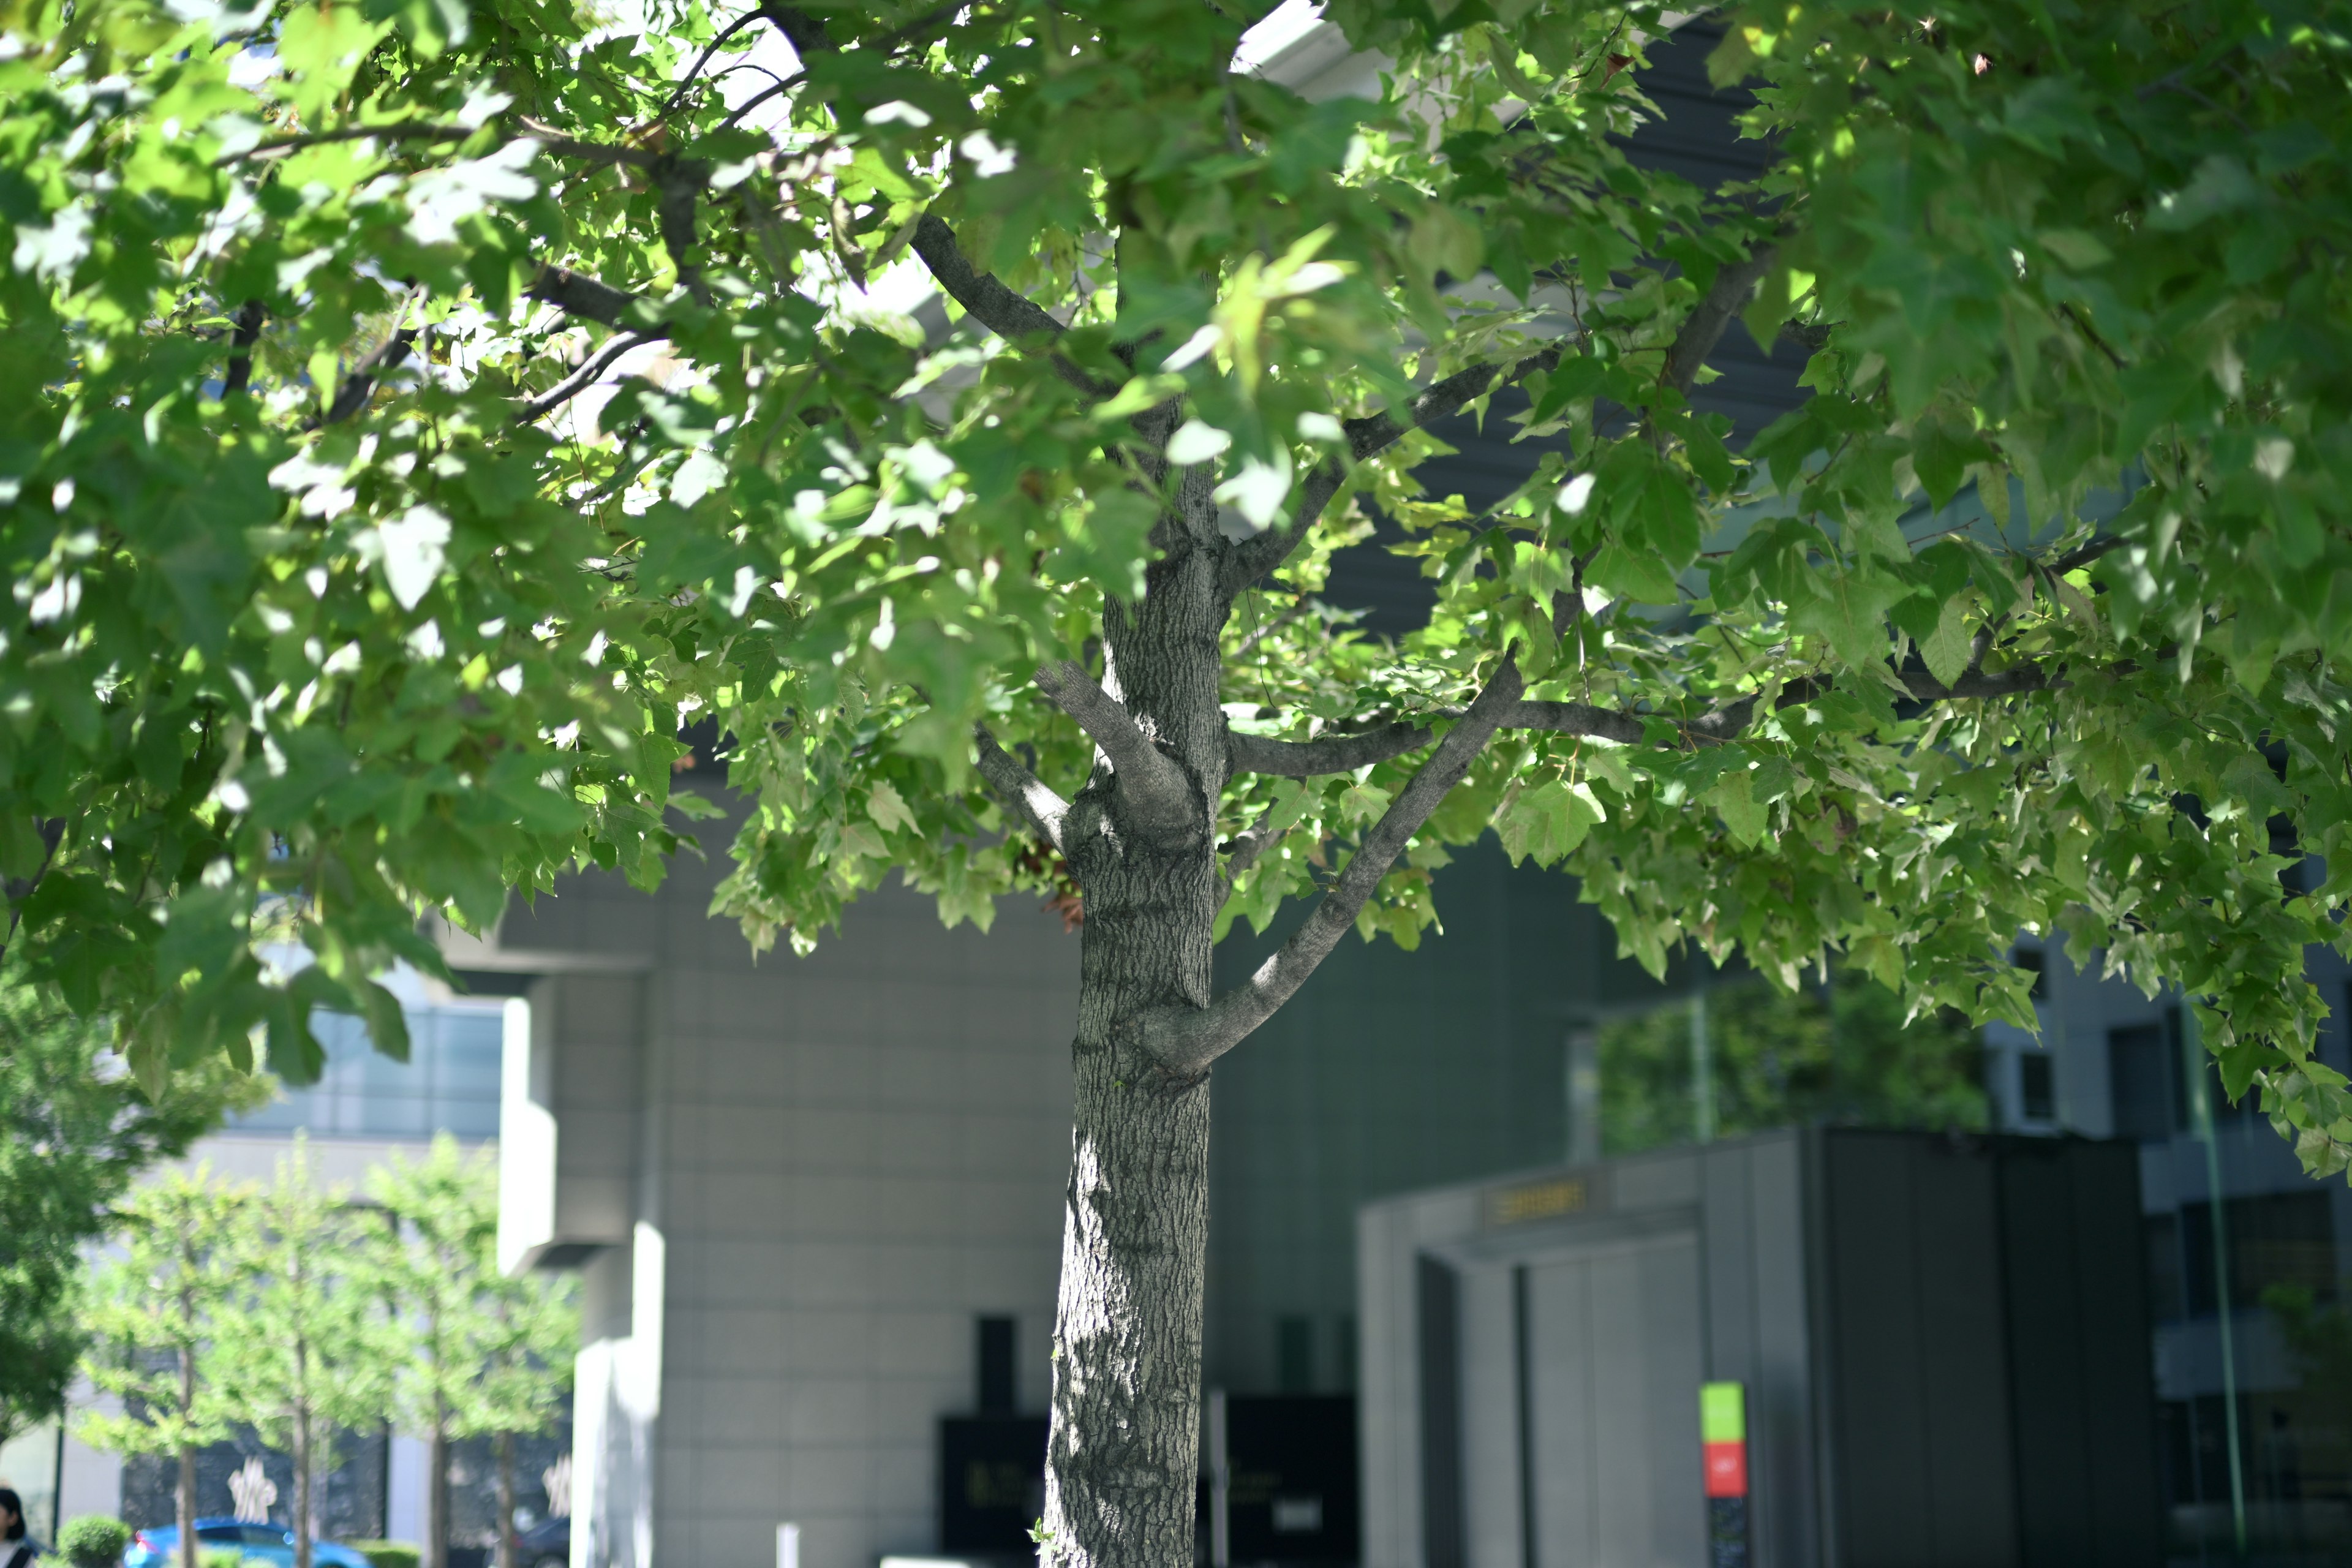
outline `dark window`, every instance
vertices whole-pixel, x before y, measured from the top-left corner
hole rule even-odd
[[[2263,1291],[2277,1284],[2308,1289],[2316,1302],[2335,1300],[2336,1270],[2329,1194],[2322,1190],[2265,1194],[2226,1200],[2223,1215],[2232,1305],[2245,1310],[2259,1305]],[[2204,1315],[2217,1310],[2211,1205],[2208,1203],[2183,1204],[2179,1214],[2184,1293],[2189,1312]]]
[[[2109,1029],[2107,1040],[2115,1132],[2117,1137],[2146,1142],[2166,1139],[2186,1125],[2181,1112],[2177,1048],[2170,1031],[2161,1023],[2152,1022]]]
[[[1351,1392],[1358,1387],[1358,1330],[1356,1317],[1351,1313],[1342,1313],[1337,1319],[1335,1324],[1335,1352],[1336,1372],[1342,1390]]]
[[[2021,1115],[2028,1121],[2051,1121],[2055,1115],[2053,1063],[2047,1054],[2038,1050],[2021,1053],[2019,1062]]]
[[[1282,1316],[1276,1321],[1276,1371],[1278,1390],[1286,1394],[1312,1393],[1315,1386],[1312,1320],[1303,1316]]]
[[[1016,1408],[1015,1319],[1003,1316],[981,1316],[977,1321],[978,1408],[982,1415],[1012,1415]]]
[[[2032,974],[2030,995],[2035,1002],[2045,1002],[2048,998],[2048,984],[2043,949],[2021,946],[2012,951],[2011,958],[2012,965]]]
[[[2148,1303],[2153,1321],[2159,1323],[2177,1321],[2187,1314],[2187,1300],[2184,1285],[2179,1215],[2168,1213],[2147,1216],[2144,1224],[2148,1288]]]

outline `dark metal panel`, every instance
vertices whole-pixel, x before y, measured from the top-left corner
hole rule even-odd
[[[1423,1254],[1415,1260],[1421,1400],[1420,1419],[1424,1563],[1427,1568],[1464,1568],[1466,1561],[1463,1511],[1461,1366],[1459,1280],[1454,1269]]]
[[[2140,1229],[2137,1161],[2131,1145],[2017,1140],[2003,1149],[2001,1188],[2021,1552],[2028,1568],[2119,1568],[2157,1560],[2162,1546],[2156,1423]]]
[[[1919,1316],[1912,1230],[1911,1161],[1900,1140],[1832,1133],[1823,1139],[1823,1220],[1833,1381],[1829,1394],[1838,1475],[1832,1497],[1841,1563],[1861,1568],[1934,1568],[1922,1525],[1929,1518]]]
[[[1836,1426],[1838,1561],[1856,1568],[2007,1568],[2017,1557],[1994,1182],[1983,1148],[1902,1134],[1847,1131],[1825,1137],[1825,1212],[1836,1369],[1831,1396]]]
[[[1906,1142],[1913,1169],[1912,1262],[1917,1282],[1922,1394],[1921,1426],[1926,1436],[1928,1559],[1947,1568],[2006,1568],[2017,1563],[2017,1525],[2001,1292],[2001,1266],[1993,1164],[1980,1146],[1912,1139]]]

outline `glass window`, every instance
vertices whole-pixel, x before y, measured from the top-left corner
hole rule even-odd
[[[2019,1055],[2020,1109],[2022,1119],[2030,1121],[2052,1121],[2055,1115],[2053,1059],[2044,1052],[2029,1050]]]
[[[2166,1139],[2185,1126],[2185,1113],[2180,1102],[2178,1049],[2163,1024],[2153,1022],[2109,1029],[2107,1037],[2115,1136],[2144,1142]]]
[[[312,1026],[326,1051],[327,1063],[317,1084],[284,1090],[281,1100],[236,1121],[237,1127],[259,1131],[306,1130],[315,1135],[422,1138],[445,1131],[465,1140],[494,1138],[498,1129],[503,1030],[502,1003],[463,1002],[404,1010],[410,1038],[410,1058],[403,1063],[373,1049],[361,1019],[320,1012]]]

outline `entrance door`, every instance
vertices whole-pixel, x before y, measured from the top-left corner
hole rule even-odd
[[[1698,1395],[1703,1373],[1699,1261],[1696,1237],[1685,1234],[1523,1265],[1520,1280],[1528,1452],[1525,1458],[1530,1568],[1703,1568],[1706,1559]]]

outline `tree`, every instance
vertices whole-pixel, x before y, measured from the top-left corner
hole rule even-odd
[[[79,1424],[84,1441],[115,1453],[171,1455],[178,1465],[174,1499],[179,1568],[197,1568],[195,1463],[199,1449],[232,1436],[236,1407],[231,1392],[213,1376],[219,1324],[244,1284],[228,1245],[253,1194],[247,1189],[215,1183],[208,1163],[191,1173],[167,1173],[139,1189],[117,1215],[117,1234],[124,1252],[103,1271],[89,1326],[97,1344],[85,1363],[94,1385],[121,1399],[120,1414],[88,1413]]]
[[[265,1086],[215,1061],[184,1079],[161,1103],[152,1102],[120,1073],[103,1074],[108,1033],[12,978],[0,984],[0,1442],[64,1410],[66,1391],[91,1335],[83,1315],[84,1250],[108,1230],[111,1208],[151,1163],[180,1155],[231,1110],[251,1108],[266,1091]]]
[[[422,1568],[446,1568],[449,1522],[447,1474],[452,1427],[470,1403],[494,1323],[485,1300],[486,1275],[495,1277],[496,1211],[494,1179],[482,1162],[464,1159],[452,1136],[437,1135],[424,1163],[412,1165],[401,1153],[369,1173],[366,1195],[381,1208],[385,1232],[381,1254],[386,1299],[407,1343],[395,1385],[407,1425],[426,1441],[425,1521]]]
[[[514,1510],[511,1438],[545,1430],[569,1377],[578,1333],[565,1297],[539,1277],[509,1281],[496,1268],[497,1195],[495,1165],[484,1158],[467,1159],[446,1133],[437,1136],[425,1161],[414,1165],[399,1153],[371,1172],[366,1188],[385,1223],[382,1271],[386,1294],[406,1342],[397,1384],[406,1420],[427,1442],[426,1521],[423,1568],[446,1568],[449,1521],[448,1489],[449,1444],[454,1437],[490,1436],[499,1449],[499,1565],[509,1568]]]
[[[534,1273],[518,1280],[492,1275],[492,1313],[495,1323],[468,1430],[492,1438],[497,1461],[497,1539],[495,1568],[515,1568],[516,1515],[515,1439],[544,1434],[552,1425],[562,1398],[572,1384],[579,1345],[577,1280],[572,1276]]]
[[[229,1394],[236,1415],[291,1461],[293,1489],[289,1508],[296,1568],[311,1568],[320,1479],[335,1466],[335,1440],[341,1432],[373,1424],[389,1403],[402,1348],[368,1286],[368,1234],[341,1190],[321,1190],[306,1141],[299,1138],[270,1182],[235,1210],[237,1223],[227,1237],[227,1265],[239,1275],[237,1291],[215,1321],[213,1384]]]
[[[1331,0],[1327,17],[1382,60],[1377,99],[1311,102],[1234,63],[1263,0],[649,5],[642,24],[526,0],[346,5],[9,0],[0,199],[17,237],[1,296],[10,457],[0,858],[26,970],[85,1014],[110,1013],[143,1075],[266,1028],[281,1073],[310,1070],[310,1007],[361,1010],[400,1048],[380,968],[436,906],[477,925],[574,859],[658,877],[681,725],[714,723],[751,811],[721,901],[757,940],[803,944],[893,868],[973,920],[1014,886],[1083,897],[1076,1118],[1044,1536],[1054,1563],[1182,1563],[1192,1552],[1209,1074],[1351,930],[1413,942],[1447,848],[1493,828],[1514,855],[1567,868],[1654,971],[1684,941],[1790,988],[1832,951],[1918,1007],[2032,1023],[2011,941],[2055,929],[2142,984],[2186,990],[2231,1093],[2255,1092],[2315,1172],[2352,1162],[2352,1099],[2311,1053],[2322,1004],[2300,973],[2305,945],[2344,940],[2347,642],[2352,96],[2342,0],[2197,0],[2186,5],[1964,0],[1926,20],[1876,7],[1728,5],[1715,70],[1756,84],[1766,177],[1713,193],[1625,160],[1656,5]],[[1436,596],[1427,626],[1391,644],[1310,612],[1331,560],[1378,512],[1402,524]],[[1731,321],[1807,347],[1811,401],[1735,453],[1692,400]],[[1416,493],[1412,471],[1459,413],[1511,417],[1549,448],[1535,479],[1487,513]],[[1212,994],[1213,942],[1299,895],[1313,911],[1245,985]],[[860,290],[917,262],[953,307],[941,344]],[[255,952],[299,940],[320,961],[288,978]]]

